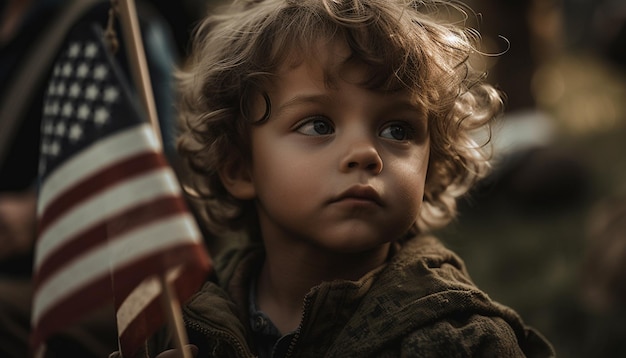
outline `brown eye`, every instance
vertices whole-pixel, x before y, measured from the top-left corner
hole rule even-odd
[[[409,128],[405,125],[395,123],[387,126],[381,131],[379,135],[384,138],[398,141],[402,141],[410,139],[410,132]]]
[[[334,129],[332,125],[328,120],[324,119],[316,118],[317,119],[312,119],[305,122],[301,125],[297,127],[297,132],[306,135],[313,136],[328,135],[334,133]]]

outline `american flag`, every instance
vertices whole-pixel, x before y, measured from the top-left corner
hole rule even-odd
[[[44,102],[39,176],[40,186],[38,201],[38,235],[34,262],[35,282],[32,318],[32,345],[34,353],[45,351],[45,340],[76,322],[84,315],[108,302],[115,301],[120,348],[124,356],[130,356],[151,335],[165,323],[166,313],[161,310],[159,277],[163,275],[170,280],[179,300],[183,301],[198,289],[211,269],[211,262],[194,219],[190,213],[182,196],[178,180],[162,153],[158,138],[138,107],[113,57],[107,52],[101,28],[97,25],[77,27],[69,36],[55,63]]]

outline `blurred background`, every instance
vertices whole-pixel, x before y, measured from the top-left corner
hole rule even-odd
[[[484,52],[501,55],[489,57],[486,64],[490,81],[507,94],[506,113],[494,130],[494,172],[467,198],[461,202],[459,219],[439,233],[443,240],[463,257],[475,282],[495,299],[517,310],[529,325],[536,327],[553,342],[560,357],[626,357],[626,207],[626,0],[467,0],[478,15],[478,26],[483,36]]]
[[[517,310],[529,325],[536,327],[554,344],[560,357],[626,357],[626,195],[626,0],[465,0],[478,16],[477,26],[483,37],[483,51],[492,54],[484,64],[489,75],[488,80],[507,94],[506,111],[494,130],[494,172],[460,203],[458,219],[438,234],[447,245],[463,257],[475,282],[494,299]],[[0,326],[12,329],[8,322],[19,322],[28,329],[28,317],[16,317],[17,308],[1,300],[22,293],[14,298],[28,309],[31,271],[34,207],[33,185],[37,159],[23,171],[26,156],[37,156],[31,144],[39,139],[25,119],[22,130],[12,138],[10,155],[0,166]],[[154,46],[176,64],[182,64],[188,49],[188,37],[195,21],[223,0],[190,0],[180,1],[142,0],[147,21],[158,23],[170,47]],[[0,0],[3,19],[0,24],[1,75],[8,79],[19,62],[15,59],[30,46],[29,33],[42,30],[45,21],[27,22],[30,7],[48,9],[34,14],[50,21],[50,9],[58,10],[67,0]],[[1,348],[11,344],[11,336],[2,334]],[[110,321],[99,321],[99,327],[109,328]],[[7,95],[3,80],[0,99]],[[115,345],[115,337],[107,337],[107,344]],[[6,119],[0,113],[0,124]]]

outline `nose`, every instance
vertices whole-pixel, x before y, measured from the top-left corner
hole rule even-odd
[[[370,141],[364,140],[358,141],[360,142],[350,144],[345,155],[340,162],[340,168],[342,172],[349,172],[355,170],[363,170],[375,175],[379,174],[383,168],[383,161],[376,147]]]

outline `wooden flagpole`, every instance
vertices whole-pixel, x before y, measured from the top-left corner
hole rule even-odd
[[[117,8],[120,14],[120,19],[128,56],[131,67],[133,78],[147,114],[154,130],[161,150],[162,148],[161,133],[145,53],[141,36],[138,18],[134,0],[112,0],[112,5],[118,4]],[[190,351],[185,348],[188,342],[188,338],[184,326],[181,309],[175,293],[167,279],[164,272],[160,278],[162,293],[161,293],[163,308],[167,314],[168,320],[172,329],[176,347],[182,358],[192,358]]]
[[[160,144],[161,134],[149,73],[143,44],[141,36],[140,28],[134,0],[113,0],[113,4],[118,3],[118,9],[124,38],[131,68],[133,78],[147,114]]]

